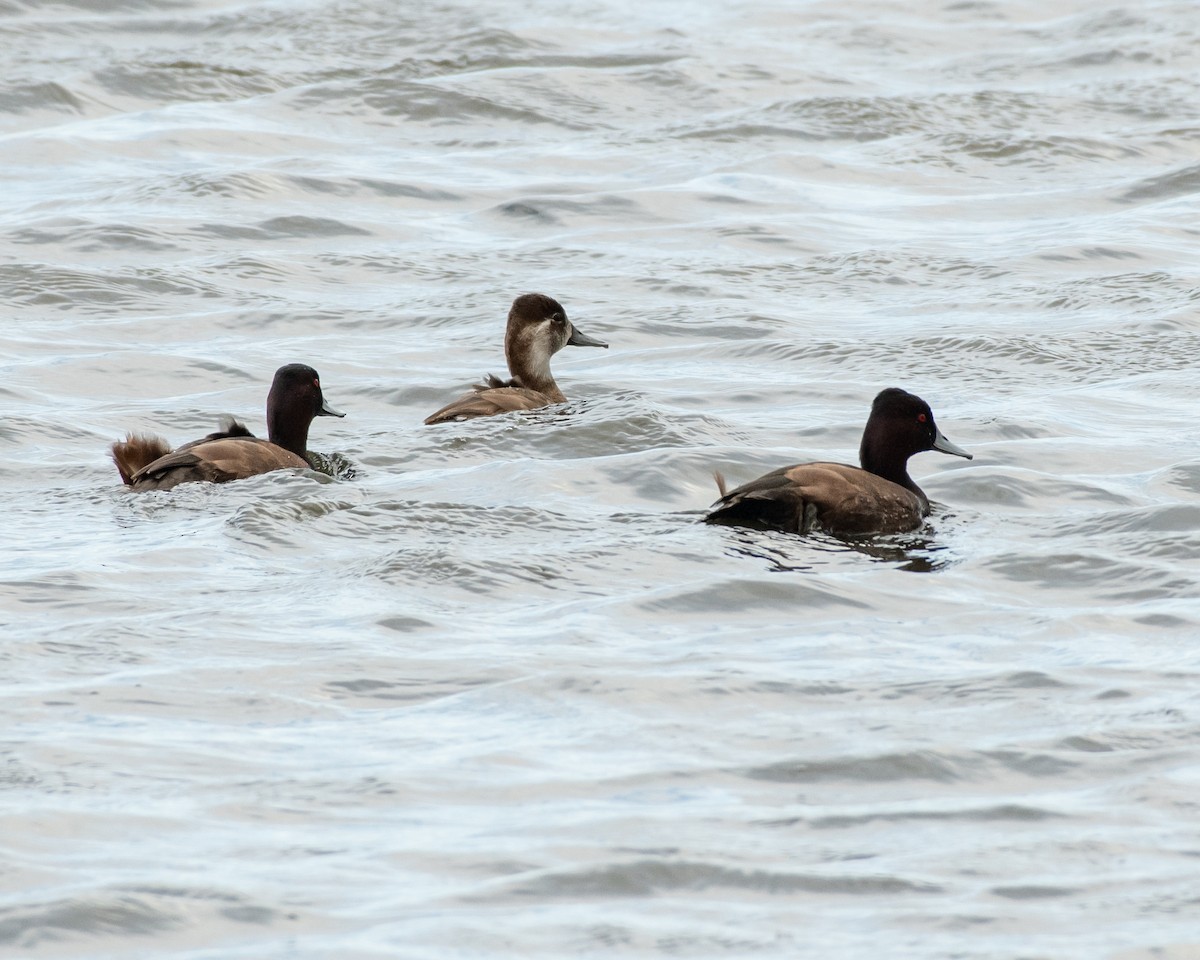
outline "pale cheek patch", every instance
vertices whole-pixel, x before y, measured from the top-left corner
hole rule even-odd
[[[550,376],[550,360],[553,353],[550,342],[553,336],[553,331],[548,329],[551,321],[547,321],[538,327],[537,335],[528,345],[528,363],[531,371],[539,380]]]

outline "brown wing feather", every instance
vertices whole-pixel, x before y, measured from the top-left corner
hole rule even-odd
[[[173,453],[178,454],[214,440],[233,438],[254,438],[252,434],[243,423],[230,416],[221,418],[219,430],[198,440],[184,444],[174,451],[166,440],[156,435],[128,433],[125,440],[114,443],[111,448],[111,455],[124,483],[128,485],[132,484],[134,476],[151,464]]]
[[[197,442],[160,458],[147,465],[132,476],[131,485],[140,490],[153,489],[165,490],[185,482],[211,482],[220,483],[257,475],[279,469],[309,467],[308,462],[287,450],[266,440],[250,437],[235,436]]]
[[[853,535],[905,532],[917,528],[928,511],[928,504],[909,490],[862,469],[844,464],[818,462],[780,468],[721,496],[705,522],[776,528],[803,533],[807,531],[814,521],[830,532]]]
[[[469,419],[507,412],[537,409],[553,402],[544,394],[528,388],[517,386],[487,386],[481,385],[471,392],[462,396],[425,419],[424,424],[432,424]]]
[[[801,491],[792,484],[786,473],[790,468],[786,467],[771,472],[730,491],[726,491],[723,475],[716,475],[720,497],[714,504],[715,509],[706,516],[705,522],[777,529],[801,533],[806,533],[812,518],[806,516],[806,504]]]

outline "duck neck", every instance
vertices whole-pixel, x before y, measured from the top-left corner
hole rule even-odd
[[[309,425],[306,421],[296,422],[290,420],[279,411],[274,409],[269,406],[267,415],[268,435],[271,442],[295,454],[301,458],[307,460],[307,441]]]
[[[928,500],[924,493],[908,474],[907,467],[908,455],[897,452],[894,447],[874,437],[870,431],[865,431],[860,448],[860,463],[863,469],[911,491],[927,506]]]
[[[551,354],[537,338],[524,342],[506,338],[506,358],[510,374],[515,382],[521,386],[543,394],[555,403],[565,402],[565,398],[558,386],[550,370],[550,360]]]

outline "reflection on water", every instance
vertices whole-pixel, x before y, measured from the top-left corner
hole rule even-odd
[[[803,536],[770,530],[722,525],[729,553],[765,561],[770,572],[814,572],[827,565],[821,555],[836,555],[858,554],[910,572],[928,573],[944,569],[957,561],[949,545],[939,542],[934,531],[926,525],[924,531],[880,537],[841,537],[816,529]]]

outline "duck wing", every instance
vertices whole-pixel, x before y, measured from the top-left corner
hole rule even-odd
[[[722,493],[704,522],[774,529],[803,534],[817,524],[829,532],[849,536],[904,532],[919,527],[928,510],[928,504],[910,490],[860,468],[844,464],[817,462],[780,468],[726,493],[719,482]]]
[[[494,415],[507,412],[537,409],[549,405],[554,401],[544,393],[521,386],[516,380],[502,381],[490,375],[485,383],[475,385],[471,392],[465,394],[425,419],[426,425]]]
[[[165,490],[186,482],[204,482],[223,483],[281,469],[310,467],[309,463],[295,454],[266,440],[247,436],[235,436],[193,442],[148,464],[132,476],[130,485],[139,490]]]
[[[189,450],[199,445],[216,440],[239,437],[250,438],[254,436],[245,425],[231,416],[221,417],[219,430],[198,440],[186,443],[174,451],[165,439],[157,435],[128,433],[125,440],[114,443],[111,448],[111,455],[123,482],[128,485],[132,484],[134,476],[153,463],[171,454]]]

